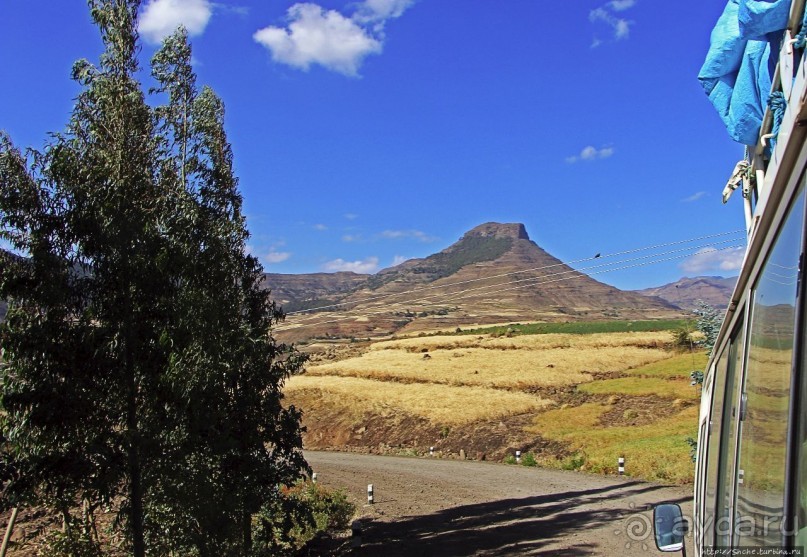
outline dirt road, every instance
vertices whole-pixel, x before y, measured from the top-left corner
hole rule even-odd
[[[363,525],[363,545],[349,554],[367,556],[508,556],[512,555],[617,556],[662,555],[656,550],[652,535],[652,506],[661,502],[679,502],[687,516],[691,515],[691,488],[662,486],[629,479],[479,462],[362,455],[346,453],[307,452],[306,456],[321,483],[328,486],[345,488],[358,506]],[[367,505],[367,484],[373,484],[375,504]]]

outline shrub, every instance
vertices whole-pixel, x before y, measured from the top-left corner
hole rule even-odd
[[[262,557],[294,555],[318,534],[327,531],[339,531],[347,529],[355,513],[355,505],[349,502],[345,493],[340,490],[332,490],[311,482],[299,482],[293,486],[281,488],[279,496],[271,507],[264,509],[259,516],[255,530],[256,556]]]
[[[504,464],[512,465],[516,464],[516,459],[514,455],[508,455],[503,459]]]
[[[584,453],[576,452],[571,455],[562,461],[561,468],[564,470],[577,470],[581,469],[586,462],[586,457]]]
[[[536,459],[533,453],[528,452],[522,455],[521,463],[523,466],[530,467],[536,467],[537,463]]]

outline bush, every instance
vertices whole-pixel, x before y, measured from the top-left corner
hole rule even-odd
[[[530,467],[536,467],[537,463],[536,459],[533,453],[528,452],[522,455],[521,463],[523,466]]]
[[[61,557],[65,556],[76,557],[101,557],[103,554],[98,543],[74,527],[69,532],[55,531],[46,536],[38,553],[39,557]]]
[[[514,455],[508,455],[503,459],[504,464],[513,465],[517,463]]]
[[[281,488],[279,496],[270,508],[265,508],[258,517],[255,537],[256,543],[256,555],[262,557],[293,555],[302,548],[319,533],[330,531],[341,531],[347,529],[355,513],[355,505],[349,502],[345,493],[340,490],[332,490],[311,482],[299,482],[293,486]]]
[[[565,459],[560,466],[564,470],[577,470],[581,469],[586,462],[586,457],[584,453],[576,452]]]

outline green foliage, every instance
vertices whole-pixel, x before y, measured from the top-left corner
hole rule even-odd
[[[681,327],[687,322],[683,320],[649,320],[645,321],[598,321],[584,322],[519,324],[465,329],[459,334],[470,335],[490,334],[494,336],[542,334],[556,334],[560,333],[573,334],[587,334],[621,332],[645,332],[671,330]]]
[[[696,439],[687,436],[685,440],[690,449],[690,456],[692,463],[696,462],[697,458],[697,446],[698,444]]]
[[[282,488],[271,505],[266,506],[256,517],[256,531],[254,553],[255,557],[294,555],[320,532],[347,530],[357,508],[347,500],[347,496],[343,491],[327,489],[318,484],[300,481],[291,488]]]
[[[533,453],[528,452],[522,455],[521,462],[522,466],[529,467],[537,467],[537,461]]]
[[[508,455],[504,458],[503,463],[506,464],[511,465],[518,464],[514,455]]]
[[[574,452],[574,453],[563,459],[560,465],[561,469],[566,470],[578,470],[582,468],[586,463],[586,455],[581,452]]]
[[[148,104],[137,76],[136,0],[90,0],[91,11],[105,47],[98,67],[80,60],[72,73],[82,89],[65,132],[53,136],[43,151],[22,152],[0,133],[0,237],[26,258],[0,254],[0,298],[10,301],[6,321],[0,325],[3,366],[0,370],[0,490],[4,495],[2,505],[36,504],[67,518],[78,503],[89,511],[116,504],[118,526],[133,554],[247,555],[252,552],[254,516],[277,500],[276,484],[291,485],[307,470],[301,451],[300,411],[282,406],[283,381],[300,369],[305,359],[291,347],[275,342],[271,330],[284,316],[260,286],[263,269],[246,251],[247,232],[230,149],[223,126],[224,104],[208,87],[197,92],[185,31],[169,36],[152,61],[156,100]],[[86,539],[53,535],[52,544],[58,554],[85,554]]]
[[[46,535],[41,544],[38,554],[39,557],[102,557],[103,553],[98,542],[94,540],[88,535],[74,529],[67,532],[57,531],[52,532]]]
[[[703,334],[704,338],[701,344],[707,351],[710,355],[713,348],[722,325],[723,315],[719,310],[702,301],[698,301],[697,317],[696,324],[697,330]]]

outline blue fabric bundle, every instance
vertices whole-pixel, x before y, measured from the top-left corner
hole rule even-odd
[[[707,94],[724,122],[732,139],[743,144],[751,146],[756,144],[767,104],[783,31],[786,27],[789,15],[791,0],[730,0],[711,35],[711,45],[698,77]]]

